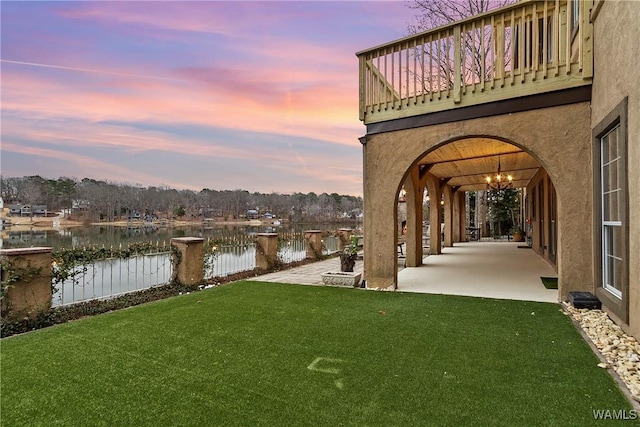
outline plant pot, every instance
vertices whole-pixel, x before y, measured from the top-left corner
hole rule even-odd
[[[523,242],[524,240],[524,234],[521,232],[514,232],[513,235],[513,240],[516,242]]]
[[[361,273],[347,272],[328,272],[321,275],[323,282],[326,285],[332,286],[353,287],[358,287],[361,277]]]
[[[355,254],[341,254],[340,257],[341,267],[341,271],[344,272],[353,272],[357,255]]]

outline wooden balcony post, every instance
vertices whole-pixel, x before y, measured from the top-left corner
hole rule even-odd
[[[521,0],[510,5],[357,53],[360,69],[360,118],[366,124],[379,123],[403,118],[534,95],[589,85],[593,76],[593,30],[588,11],[591,0],[580,1],[580,28],[572,44],[571,11],[575,3],[565,0]],[[467,75],[467,66],[472,66],[473,75]],[[471,62],[479,58],[480,64]]]
[[[505,69],[505,33],[504,16],[502,15],[502,19],[493,26],[494,30],[494,45],[492,50],[494,58],[494,77],[492,83],[492,90],[495,86],[495,80],[501,80],[500,87],[504,87]],[[492,15],[492,23],[494,19]]]
[[[365,73],[367,68],[366,59],[364,55],[359,56],[359,117],[362,122],[365,117],[365,115],[367,92],[371,90],[370,88],[367,88],[365,82],[366,82]]]
[[[462,54],[461,49],[461,26],[457,24],[454,28],[454,62],[453,79],[454,77],[453,99],[456,104],[461,102],[461,92],[462,70],[461,58]]]
[[[590,10],[584,3],[582,6],[580,26],[581,30],[581,38],[580,42],[581,48],[581,60],[582,78],[586,80],[593,78],[593,28],[590,21]]]

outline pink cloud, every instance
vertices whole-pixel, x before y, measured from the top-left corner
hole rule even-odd
[[[138,81],[124,80],[128,88],[136,90],[113,94],[105,90],[95,91],[73,86],[65,87],[50,81],[32,78],[24,74],[5,72],[3,76],[5,90],[2,108],[20,112],[26,117],[53,118],[69,118],[90,123],[102,121],[143,121],[194,124],[231,129],[239,129],[257,132],[282,133],[286,135],[320,139],[329,143],[352,144],[362,132],[357,123],[357,101],[354,97],[350,103],[339,91],[319,86],[303,89],[285,90],[277,96],[275,91],[271,97],[261,98],[254,93],[257,88],[247,90],[239,83],[221,81],[203,92],[198,85],[193,86],[143,80],[139,86]]]
[[[162,7],[158,8],[156,2],[149,2],[140,1],[136,2],[84,2],[81,7],[66,8],[60,7],[57,14],[64,17],[77,20],[91,21],[110,26],[127,24],[132,28],[138,28],[140,24],[147,27],[155,27],[156,29],[210,33],[228,34],[232,33],[236,22],[226,19],[224,13],[210,13],[211,7],[205,7],[208,2],[192,2],[185,7],[185,3],[177,2],[162,2]],[[153,33],[157,35],[168,34],[161,31],[156,31]],[[224,2],[220,2],[221,9],[225,9]]]
[[[103,33],[113,31],[122,50],[100,39],[97,31],[89,41],[74,36],[73,31],[44,33],[52,49],[16,49],[20,57],[7,59],[45,65],[2,64],[3,140],[33,140],[46,147],[65,146],[72,150],[82,147],[111,147],[131,153],[152,150],[174,153],[192,153],[205,158],[244,159],[247,150],[215,135],[204,142],[195,136],[182,136],[160,131],[156,125],[182,127],[192,132],[221,129],[269,135],[270,140],[297,138],[316,140],[328,153],[313,160],[336,166],[317,168],[304,153],[256,144],[251,154],[284,171],[293,161],[309,176],[325,182],[358,182],[361,166],[358,161],[332,158],[332,146],[360,147],[356,139],[366,131],[358,119],[358,87],[356,50],[386,41],[383,30],[399,23],[390,17],[399,6],[369,2],[365,5],[371,25],[383,40],[369,41],[369,35],[355,36],[347,34],[337,42],[329,32],[326,38],[313,31],[301,33],[300,22],[335,24],[342,22],[341,7],[317,7],[318,3],[256,2],[77,2],[50,6],[68,20],[70,28],[77,24],[95,26]],[[296,27],[297,34],[287,32],[290,27]],[[167,51],[158,40],[167,41]],[[81,164],[81,156],[73,159]]]
[[[139,183],[138,182],[154,183],[158,182],[159,177],[122,167],[117,164],[102,161],[90,156],[84,156],[72,152],[55,150],[44,148],[28,147],[3,140],[2,145],[2,150],[6,152],[12,152],[29,156],[40,157],[57,162],[63,171],[71,164],[73,171],[83,177],[92,177],[96,179],[106,179],[106,177],[95,173],[98,171],[108,171],[109,175],[118,177],[119,182]],[[192,188],[181,182],[173,182],[166,185],[173,185],[179,188]]]

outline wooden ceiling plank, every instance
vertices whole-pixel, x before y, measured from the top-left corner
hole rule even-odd
[[[455,158],[446,158],[446,160],[438,160],[430,158],[428,154],[424,159],[425,161],[424,165],[429,163],[434,164],[450,163],[468,160],[471,160],[487,158],[492,158],[505,156],[513,154],[518,154],[523,153],[529,155],[524,151],[519,149],[507,152],[497,153],[489,153],[485,154],[473,155],[462,157],[462,156]],[[443,149],[441,148],[435,151]]]
[[[450,178],[473,177],[476,176],[486,176],[486,175],[495,173],[497,171],[494,169],[491,171],[476,173],[463,174],[457,175],[452,175],[448,177]],[[540,169],[540,165],[535,167],[530,167],[518,169],[514,169],[504,170],[501,172],[505,173],[509,173],[513,174],[514,172],[527,171],[536,171]]]

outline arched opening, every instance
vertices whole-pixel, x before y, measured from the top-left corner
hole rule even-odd
[[[588,190],[592,185],[592,153],[588,102],[573,104],[436,124],[368,134],[363,143],[364,171],[364,276],[368,287],[379,289],[395,289],[398,283],[397,241],[398,231],[395,223],[398,194],[404,184],[409,200],[413,200],[410,193],[420,182],[425,176],[433,176],[425,181],[433,199],[435,193],[441,190],[445,200],[460,198],[461,189],[453,193],[449,180],[444,186],[432,173],[437,170],[420,161],[426,156],[444,153],[436,150],[458,140],[479,141],[486,139],[500,143],[508,143],[522,150],[542,166],[546,175],[536,177],[547,182],[542,199],[557,206],[556,232],[557,248],[556,256],[559,299],[568,299],[568,292],[591,290],[594,284],[594,265],[592,253],[593,200]],[[548,247],[548,234],[539,235],[534,228],[534,246]],[[412,215],[408,215],[407,250],[410,244],[418,245],[418,237],[410,235]],[[557,196],[549,201],[549,183],[553,183]],[[455,230],[445,228],[445,237],[454,235]],[[459,201],[450,204],[459,208],[465,204]],[[543,218],[543,226],[550,222],[551,218]],[[431,246],[437,243],[438,239],[431,239]],[[432,246],[431,254],[437,253]]]
[[[539,160],[524,148],[502,138],[483,136],[468,136],[443,142],[427,150],[414,160],[403,176],[398,195],[397,226],[399,251],[398,269],[416,269],[415,271],[398,273],[397,288],[401,290],[408,287],[415,291],[417,282],[421,282],[423,291],[429,292],[431,281],[442,282],[430,287],[437,293],[445,293],[447,286],[456,286],[455,281],[447,285],[444,277],[430,278],[429,265],[444,266],[448,263],[430,260],[429,256],[457,254],[456,272],[465,272],[471,277],[480,269],[458,263],[474,263],[476,255],[485,256],[485,265],[493,265],[493,273],[509,274],[509,265],[536,261],[539,277],[528,277],[528,284],[519,277],[517,268],[513,271],[511,290],[515,299],[557,300],[557,291],[547,291],[540,279],[544,276],[556,277],[557,239],[557,197],[552,180]],[[464,289],[447,289],[452,293],[486,296],[493,296],[491,289],[474,289],[473,283],[464,283]],[[486,271],[487,282],[478,286],[490,286],[492,280],[500,288],[499,279],[491,279],[491,271]],[[515,253],[514,257],[506,252],[507,246],[497,247],[495,243],[504,243]],[[540,256],[523,256],[523,248]],[[503,293],[505,289],[496,289],[497,295]],[[495,260],[496,252],[503,261]],[[520,266],[523,271],[530,266]],[[528,285],[532,290],[523,289]]]

